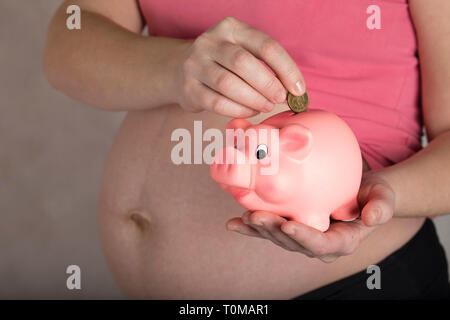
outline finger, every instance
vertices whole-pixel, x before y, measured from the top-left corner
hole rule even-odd
[[[367,226],[373,226],[385,223],[393,217],[395,201],[395,195],[391,189],[382,184],[376,184],[371,187],[370,191],[367,196],[367,201],[362,210],[361,214],[361,218]]]
[[[326,256],[318,257],[322,262],[328,263],[331,263],[338,259],[339,257],[339,255],[324,255]]]
[[[266,99],[265,97],[236,75],[213,61],[212,61],[206,66],[196,75],[199,80],[215,91],[242,105],[255,110],[266,112],[273,110],[274,104]]]
[[[369,227],[364,224],[361,219],[357,219],[351,222],[346,222],[338,221],[331,224],[329,230],[324,233],[326,239],[328,243],[328,252],[325,253],[333,256],[334,255],[347,255],[353,253],[358,247],[362,240],[366,238],[374,229],[374,227]]]
[[[222,115],[234,118],[245,118],[253,116],[259,113],[256,111],[241,105],[216,92],[202,83],[198,82],[196,86],[194,86],[193,95],[199,98],[199,102],[202,108]]]
[[[288,235],[302,246],[313,253],[316,256],[321,257],[329,255],[343,255],[352,253],[359,244],[361,240],[369,231],[360,220],[356,220],[353,222],[335,222],[331,224],[329,230],[324,233],[308,226],[292,221],[288,221],[281,226],[282,231]]]
[[[248,211],[243,214],[242,219],[243,223],[247,224],[251,224],[251,222],[250,220],[253,213],[254,212]],[[312,253],[304,248],[300,247],[301,249],[297,251],[306,255],[311,258],[315,257],[314,256]],[[290,248],[283,245],[280,245],[287,250],[290,250]]]
[[[273,74],[253,55],[242,47],[229,42],[224,42],[219,46],[217,47],[217,51],[213,53],[212,58],[223,66],[236,74],[259,92],[267,99],[274,103],[281,103],[285,101],[287,93],[279,79]]]
[[[274,237],[272,235],[265,227],[260,221],[256,221],[254,217],[254,213],[249,211],[248,211],[244,213],[242,218],[243,222],[259,232],[262,237],[273,242],[275,244],[287,250],[291,250],[289,248],[285,246],[282,242],[279,241]]]
[[[234,231],[240,233],[244,235],[255,237],[262,238],[262,237],[258,231],[249,226],[242,222],[241,218],[237,217],[229,220],[226,225],[227,230],[232,231]]]
[[[266,230],[264,226],[263,225],[250,223],[249,226],[250,226],[259,232],[261,236],[271,241],[275,244],[284,248],[285,248],[284,244],[282,243],[272,236],[270,232]]]
[[[281,225],[281,231],[301,246],[312,253],[315,256],[320,256],[324,255],[328,253],[325,249],[327,248],[326,244],[326,240],[323,233],[315,229],[294,221],[287,221]]]
[[[305,91],[305,84],[303,76],[295,62],[286,51],[278,42],[259,30],[254,29],[243,23],[238,21],[234,29],[232,36],[236,43],[251,53],[258,58],[264,61],[276,74],[288,91],[295,95],[302,95]]]
[[[393,206],[384,200],[378,200],[372,199],[363,207],[361,216],[364,223],[368,226],[374,226],[379,225],[385,223],[391,219],[393,215]]]
[[[307,250],[281,231],[281,225],[287,221],[286,219],[277,215],[266,212],[260,211],[255,211],[251,216],[251,220],[256,224],[260,224],[277,240],[290,250],[293,251],[297,251],[307,254],[305,253],[311,254],[310,252],[306,252]]]

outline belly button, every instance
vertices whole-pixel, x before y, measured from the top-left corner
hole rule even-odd
[[[130,214],[130,218],[131,220],[138,228],[140,230],[143,232],[147,232],[151,230],[152,226],[149,220],[145,217],[139,212],[134,211]]]

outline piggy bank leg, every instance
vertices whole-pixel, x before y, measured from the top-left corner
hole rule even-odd
[[[300,220],[299,218],[298,222],[302,223],[323,232],[327,230],[328,230],[330,224],[329,213],[326,213],[320,212],[318,213],[309,215],[308,217],[304,217]]]
[[[352,221],[359,217],[360,213],[358,205],[356,198],[353,198],[352,200],[346,203],[332,213],[331,216],[334,220],[348,221]]]

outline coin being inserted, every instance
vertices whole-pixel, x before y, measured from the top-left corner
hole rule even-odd
[[[309,97],[307,92],[306,91],[303,95],[299,96],[292,95],[291,93],[288,93],[287,102],[289,107],[293,112],[298,113],[306,111],[308,107],[309,103]]]

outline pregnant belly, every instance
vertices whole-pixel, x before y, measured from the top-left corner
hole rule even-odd
[[[379,261],[408,241],[420,227],[423,219],[396,219],[372,233],[352,256],[342,257],[330,265],[297,253],[286,251],[265,240],[247,237],[226,231],[225,224],[228,219],[242,214],[244,210],[227,194],[220,189],[209,176],[208,164],[175,165],[171,160],[171,151],[176,142],[171,142],[171,133],[178,128],[185,128],[193,132],[193,120],[201,120],[203,128],[224,128],[228,119],[208,113],[193,114],[184,112],[175,105],[150,111],[129,113],[120,128],[105,168],[99,205],[99,227],[103,250],[113,275],[125,293],[130,297],[170,299],[196,298],[217,299],[288,299],[359,271]]]

